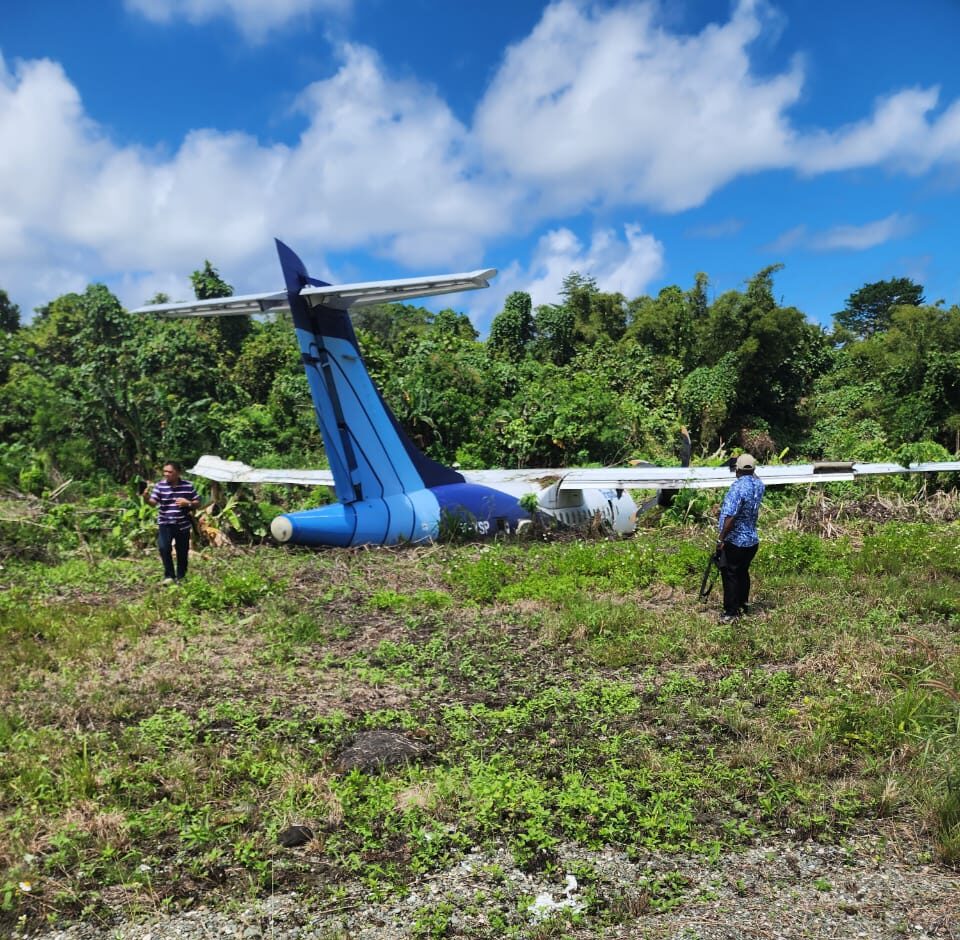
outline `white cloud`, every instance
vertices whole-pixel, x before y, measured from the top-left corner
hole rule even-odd
[[[515,188],[507,180],[495,183],[480,172],[473,159],[469,133],[434,90],[411,81],[391,81],[384,73],[379,59],[368,48],[347,46],[343,68],[331,78],[311,85],[301,96],[300,105],[311,121],[286,169],[283,190],[288,215],[299,222],[298,234],[344,245],[371,244],[409,266],[459,261],[482,254],[482,241],[501,234],[508,225]],[[297,209],[305,192],[310,194],[311,212],[305,213]]]
[[[868,166],[883,162],[899,163],[905,169],[917,171],[928,168],[931,159],[945,155],[945,149],[933,139],[949,136],[950,119],[933,131],[927,121],[927,115],[935,108],[939,95],[936,89],[911,89],[879,101],[871,117],[833,132],[821,131],[798,142],[798,169],[808,173],[820,173]]]
[[[763,30],[762,4],[740,2],[729,21],[690,36],[670,34],[656,23],[657,6],[646,2],[605,10],[566,0],[550,6],[530,36],[510,49],[477,113],[476,132],[489,161],[540,193],[544,211],[575,211],[594,202],[644,204],[673,212],[699,205],[717,188],[742,173],[790,164],[791,132],[783,112],[799,98],[803,75],[798,61],[781,74],[765,80],[752,75],[748,47]]]
[[[811,232],[806,225],[799,225],[786,230],[770,245],[765,246],[765,250],[771,253],[785,253],[799,249],[825,252],[836,251],[863,251],[908,235],[914,228],[914,220],[910,217],[895,212],[881,219],[858,225],[850,224],[840,225],[818,232]]]
[[[560,0],[548,7],[532,34],[509,49],[476,115],[475,134],[489,163],[529,188],[528,201],[543,215],[577,212],[596,204],[643,205],[671,212],[698,206],[732,179],[766,169],[783,169],[812,174],[881,166],[916,175],[939,165],[960,165],[960,102],[951,103],[938,114],[939,88],[909,88],[877,100],[871,115],[840,129],[799,132],[789,119],[789,109],[800,100],[804,78],[803,60],[795,59],[779,74],[760,77],[751,66],[751,44],[778,31],[783,22],[763,0],[740,0],[727,22],[709,25],[696,35],[672,34],[658,22],[659,7],[650,1],[607,8],[573,0]]]
[[[309,14],[327,12],[341,14],[350,8],[352,0],[124,0],[127,8],[153,22],[166,23],[181,19],[197,25],[222,17],[234,20],[238,28],[249,41],[259,42],[265,39],[269,33]]]
[[[11,71],[0,58],[0,220],[0,245],[12,248],[0,256],[0,281],[12,294],[25,279],[25,266],[75,268],[77,273],[154,272],[162,279],[171,270],[183,271],[211,255],[227,277],[239,267],[245,277],[269,252],[273,234],[295,241],[312,263],[319,252],[363,248],[410,265],[475,266],[485,240],[500,235],[509,224],[513,187],[494,185],[480,174],[471,160],[469,134],[434,91],[411,81],[391,81],[370,49],[347,47],[341,69],[333,76],[306,89],[299,102],[308,126],[295,146],[265,146],[249,135],[212,130],[192,131],[170,158],[135,147],[116,147],[84,112],[79,95],[58,64],[46,61],[20,63]],[[264,285],[239,282],[242,289],[262,289]],[[31,289],[29,302],[41,302]]]
[[[558,302],[563,278],[572,271],[594,278],[600,291],[619,292],[629,297],[642,293],[648,284],[663,271],[663,245],[652,236],[644,234],[638,224],[624,226],[623,240],[612,229],[602,229],[594,233],[590,245],[585,247],[569,229],[563,228],[553,230],[539,240],[525,278],[534,305]]]
[[[621,238],[614,229],[601,229],[594,232],[589,245],[585,246],[570,229],[564,228],[551,230],[539,239],[528,267],[515,263],[497,277],[490,290],[464,298],[479,326],[485,331],[508,295],[515,290],[528,291],[534,306],[559,302],[563,279],[573,271],[594,278],[600,291],[621,293],[630,298],[644,293],[650,283],[663,273],[664,261],[664,246],[651,235],[644,233],[638,224],[626,224]]]
[[[837,226],[814,236],[811,240],[812,247],[816,250],[825,251],[846,250],[853,251],[862,251],[905,236],[913,229],[913,223],[911,219],[896,212],[884,218],[861,225],[845,225]]]
[[[85,111],[81,96],[59,64],[44,59],[0,66],[0,282],[22,305],[51,299],[53,280],[72,289],[96,277],[118,284],[131,304],[210,257],[240,291],[272,287],[276,277],[269,246],[273,234],[293,242],[313,267],[327,252],[362,250],[423,271],[477,266],[497,239],[552,229],[529,258],[507,269],[499,283],[554,300],[562,277],[575,267],[596,277],[603,288],[637,295],[663,266],[663,246],[637,227],[597,233],[585,247],[562,225],[566,217],[598,207],[648,206],[668,212],[698,205],[732,179],[771,167],[813,174],[879,166],[912,173],[960,166],[960,101],[942,107],[937,89],[908,89],[879,100],[869,116],[844,128],[800,134],[787,117],[802,92],[803,68],[798,59],[771,75],[758,75],[751,62],[751,45],[778,27],[763,1],[740,0],[729,19],[687,36],[666,29],[653,2],[590,6],[585,0],[560,0],[548,7],[530,35],[508,49],[469,125],[460,121],[435,87],[392,76],[375,52],[358,44],[339,47],[340,67],[333,76],[305,87],[298,100],[306,129],[292,145],[266,145],[253,136],[225,129],[191,130],[171,155],[116,145]],[[156,20],[231,15],[247,31],[271,29],[312,11],[345,9],[350,0],[127,0],[129,6]],[[895,215],[871,224],[812,235],[800,227],[781,237],[782,245],[822,250],[861,248],[902,234],[910,220]]]

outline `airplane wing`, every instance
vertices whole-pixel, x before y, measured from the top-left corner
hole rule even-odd
[[[300,294],[312,308],[326,306],[339,310],[385,302],[397,302],[416,298],[485,288],[489,286],[489,279],[496,275],[496,269],[486,269],[472,272],[416,278],[365,282],[341,285],[307,286],[301,289]],[[249,315],[289,309],[289,302],[286,290],[264,293],[234,296],[207,300],[142,306],[131,311],[136,314],[149,313],[172,317],[203,317]]]
[[[630,467],[553,471],[562,474],[559,489],[605,488],[626,489],[694,489],[721,488],[729,486],[735,478],[735,473],[726,467],[666,467]],[[960,461],[950,462],[912,463],[906,466],[894,463],[825,462],[789,465],[759,465],[754,473],[768,485],[811,484],[853,481],[865,476],[890,474],[948,472],[960,470]]]
[[[554,468],[525,468],[521,469],[458,470],[467,482],[484,485],[496,488],[516,484],[538,484],[542,486],[546,486],[561,480],[567,471]]]
[[[415,298],[485,288],[489,286],[489,279],[496,275],[496,269],[486,269],[467,273],[440,275],[430,277],[379,281],[353,284],[304,287],[300,293],[312,307],[329,306],[339,309],[389,302],[397,302]]]
[[[191,474],[218,482],[255,484],[270,483],[312,486],[333,486],[333,476],[330,470],[255,469],[239,461],[224,460],[215,456],[205,455],[199,458],[195,466],[188,471]]]
[[[210,454],[199,457],[195,466],[188,473],[218,482],[251,484],[274,483],[311,486],[334,484],[331,470],[277,469],[256,469],[240,461],[226,460]],[[464,478],[469,482],[521,493],[534,492],[560,480],[563,471],[547,469],[525,469],[521,470],[485,470],[463,471]]]
[[[554,484],[562,491],[590,488],[611,489],[699,489],[728,487],[736,477],[728,467],[670,467],[632,466],[591,469],[528,468],[461,471],[466,481],[520,494],[538,491]],[[853,481],[865,476],[913,473],[960,472],[960,461],[913,463],[905,466],[894,462],[882,463],[826,462],[789,465],[759,465],[755,472],[767,485],[816,484]],[[273,483],[311,486],[334,485],[331,470],[275,469],[256,469],[239,461],[224,460],[216,456],[204,455],[189,473],[219,482],[256,484]]]
[[[199,301],[149,305],[142,306],[131,311],[136,314],[149,313],[170,317],[201,317],[249,315],[273,311],[290,309],[286,290],[266,293],[233,296]]]

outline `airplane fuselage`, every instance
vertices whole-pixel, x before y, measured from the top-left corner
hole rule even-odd
[[[304,545],[347,547],[363,544],[415,543],[435,540],[447,529],[461,527],[481,535],[514,534],[531,521],[531,514],[521,506],[517,495],[483,485],[467,482],[441,485],[375,499],[336,503],[314,509],[278,516],[271,525],[271,533],[278,542]],[[634,530],[637,507],[627,493],[613,490],[562,491],[554,485],[538,492],[538,511],[564,525],[583,525],[598,517],[621,535]]]
[[[306,545],[347,547],[367,543],[382,544],[413,543],[434,540],[439,536],[445,524],[473,526],[481,534],[499,532],[516,532],[523,523],[530,521],[530,515],[521,507],[517,498],[489,487],[467,483],[451,483],[373,499],[334,504],[277,517],[271,525],[271,533],[277,541]]]

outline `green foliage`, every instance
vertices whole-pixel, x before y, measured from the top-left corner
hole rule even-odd
[[[255,571],[225,572],[220,579],[214,582],[202,577],[192,576],[180,585],[178,593],[182,608],[199,611],[221,611],[249,606],[260,599],[272,595],[278,587],[260,573]]]
[[[739,379],[739,372],[735,354],[730,352],[713,366],[701,366],[685,376],[680,391],[680,397],[684,421],[696,438],[704,442],[716,440],[725,425],[736,398]]]
[[[860,338],[867,338],[888,328],[894,308],[905,305],[919,306],[924,303],[923,288],[908,278],[901,277],[867,284],[850,294],[843,310],[833,315],[836,325]]]
[[[243,316],[229,316],[203,319],[197,326],[197,333],[203,340],[216,350],[218,360],[228,367],[235,361],[252,329],[250,318]],[[190,278],[197,301],[232,296],[234,287],[224,281],[209,260],[205,260],[203,268],[192,272]]]
[[[693,364],[695,355],[695,332],[706,316],[706,280],[699,281],[692,292],[685,294],[679,287],[673,286],[662,289],[655,300],[645,296],[630,302],[631,321],[629,335],[657,355],[671,357],[688,370]]]
[[[488,348],[493,355],[500,356],[516,361],[522,358],[526,351],[527,345],[532,341],[535,331],[531,300],[529,294],[517,291],[512,293],[506,298],[503,309],[493,320],[487,342]]]
[[[209,260],[205,260],[203,268],[195,271],[189,276],[197,300],[205,300],[231,296],[233,292],[233,287],[224,281]]]
[[[702,550],[687,544],[655,546],[650,539],[636,539],[630,542],[563,542],[522,548],[506,545],[485,546],[474,558],[458,558],[445,572],[446,582],[464,598],[477,604],[487,604],[497,600],[512,601],[535,599],[560,604],[574,602],[602,591],[621,595],[658,581],[673,586],[690,583],[702,569],[705,559]]]
[[[954,451],[960,442],[960,308],[923,307],[920,289],[903,279],[868,286],[849,296],[848,311],[882,322],[882,328],[838,326],[839,350],[799,310],[778,304],[773,287],[779,264],[760,270],[744,287],[709,300],[707,275],[698,274],[690,290],[668,285],[655,297],[628,298],[601,291],[593,277],[573,271],[564,279],[560,303],[531,309],[529,294],[514,291],[494,320],[486,343],[463,314],[388,303],[355,311],[354,324],[373,378],[413,442],[433,457],[467,467],[622,464],[633,458],[673,463],[677,427],[689,427],[696,448],[705,454],[732,443],[833,459],[883,459],[901,443],[928,440]],[[86,486],[101,473],[121,482],[150,474],[158,459],[174,453],[186,461],[210,452],[270,466],[315,464],[322,448],[295,338],[286,315],[262,321],[239,317],[201,321],[128,316],[101,284],[55,299],[26,326],[0,291],[0,481],[38,495],[72,478]],[[233,290],[207,260],[190,278],[197,298],[220,297]]]
[[[811,397],[804,405],[805,414],[812,428],[809,438],[809,446],[813,455],[828,460],[878,461],[886,457],[889,451],[887,436],[878,417],[879,403],[885,393],[882,381],[876,378],[866,379],[852,363],[849,353],[844,352],[837,358],[833,369],[814,383]]]
[[[850,341],[835,358],[833,368],[814,385],[814,394],[806,405],[814,427],[813,441],[825,452],[859,441],[862,452],[892,446],[926,439],[955,450],[960,442],[957,417],[960,413],[960,308],[905,305],[891,311],[888,327],[861,341]]]
[[[782,265],[772,265],[762,270],[750,280],[745,293],[730,291],[718,297],[706,312],[693,321],[696,354],[686,381],[689,406],[685,414],[702,447],[712,449],[720,439],[730,440],[744,429],[765,426],[772,430],[774,450],[799,438],[804,429],[799,407],[815,381],[829,366],[828,340],[822,329],[806,321],[802,311],[777,305],[773,295],[773,276]]]
[[[475,339],[474,332],[467,319],[450,311],[441,311],[434,319],[421,340],[385,379],[383,390],[384,396],[417,445],[430,456],[451,462],[459,447],[480,437],[489,401],[498,391],[483,348]]]
[[[218,450],[224,457],[254,463],[265,453],[289,451],[293,442],[286,439],[288,428],[278,425],[278,418],[282,420],[283,415],[265,404],[255,403],[239,407],[234,403],[225,406],[214,402],[210,407],[210,417],[221,429]]]
[[[660,525],[703,525],[708,522],[708,515],[714,503],[714,499],[706,490],[682,489],[674,496],[669,507],[665,508],[660,517]]]
[[[960,863],[960,777],[953,775],[947,778],[944,793],[935,810],[935,815],[941,859],[948,865],[955,867]]]
[[[103,285],[91,285],[82,295],[70,294],[53,301],[24,333],[27,357],[19,369],[22,382],[12,389],[13,418],[8,429],[11,438],[34,441],[66,475],[87,475],[98,466],[117,476],[134,463],[142,449],[143,423],[136,392],[138,385],[133,352],[138,326]],[[76,431],[83,428],[82,438]]]
[[[836,576],[849,573],[851,563],[848,544],[841,542],[828,542],[811,533],[785,532],[773,539],[764,539],[762,552],[758,554],[756,566],[758,570],[796,574],[824,576]]]
[[[411,936],[419,940],[433,940],[449,936],[454,908],[451,903],[441,902],[442,903],[421,907],[415,911],[411,928]]]
[[[576,338],[576,316],[574,311],[565,305],[539,305],[536,310],[535,316],[536,340],[536,358],[545,359],[556,365],[565,365],[574,354]]]
[[[947,575],[960,576],[960,531],[955,525],[944,530],[936,541],[931,540],[925,523],[904,523],[896,522],[886,526],[879,532],[867,536],[856,562],[857,570],[868,574],[899,575],[907,572],[924,571],[939,572]]]
[[[51,561],[57,558],[60,548],[56,541],[50,538],[51,530],[43,524],[16,518],[1,518],[0,523],[0,562],[12,560],[25,561]]]
[[[234,384],[248,396],[251,402],[258,403],[266,402],[278,377],[304,378],[299,349],[294,332],[290,315],[285,313],[276,315],[265,323],[255,322],[241,348],[234,364],[231,378]],[[307,395],[301,406],[309,410],[310,401]]]
[[[624,335],[626,328],[627,306],[623,295],[600,292],[594,278],[573,271],[564,278],[561,290],[565,308],[572,313],[574,324],[574,340],[579,345],[592,345],[601,341],[617,341]]]
[[[20,310],[19,306],[12,302],[5,290],[0,289],[0,333],[5,334],[10,334],[14,333],[19,329],[21,324],[20,317]]]
[[[141,498],[135,497],[129,500],[123,500],[118,507],[118,519],[110,530],[109,536],[104,533],[100,533],[104,540],[104,549],[107,553],[116,555],[127,554],[139,548],[143,548],[154,543],[157,537],[156,510]]]

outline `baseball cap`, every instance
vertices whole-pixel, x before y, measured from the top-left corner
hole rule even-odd
[[[755,469],[756,465],[755,457],[747,453],[743,453],[736,460],[736,470]]]

